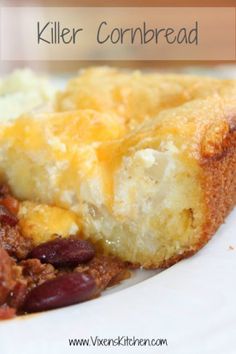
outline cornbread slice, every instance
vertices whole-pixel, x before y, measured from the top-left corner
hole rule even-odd
[[[107,79],[104,72],[104,86],[102,76],[100,81],[101,93],[98,89],[91,90],[90,79],[86,89],[86,79],[82,86],[72,88],[62,93],[58,102],[64,111],[65,98],[68,94],[68,102],[73,102],[81,110],[41,115],[25,115],[0,129],[0,172],[2,179],[8,183],[17,197],[23,199],[69,209],[78,215],[84,236],[94,241],[107,253],[114,254],[124,260],[139,264],[147,268],[166,267],[200,249],[216,231],[236,202],[236,81],[177,76],[130,74],[116,72],[122,77],[126,75],[132,87],[128,89],[127,100],[123,97],[117,101],[110,94],[113,79]],[[92,103],[95,96],[102,101],[106,93],[112,108],[106,102],[102,108],[95,107]],[[143,112],[128,109],[131,95],[133,101],[138,100]],[[79,101],[77,97],[83,85],[86,96],[82,92]],[[132,79],[134,75],[139,75],[139,85]],[[150,112],[150,103],[154,98],[156,102]],[[178,98],[174,102],[170,97],[176,94]],[[166,80],[168,89],[161,90]],[[122,93],[128,85],[125,80]],[[83,109],[88,106],[98,110]],[[123,113],[118,110],[121,104]],[[92,74],[96,77],[96,69]],[[139,92],[136,97],[135,90]]]

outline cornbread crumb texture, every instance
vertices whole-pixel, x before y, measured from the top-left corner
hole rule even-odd
[[[122,71],[114,68],[104,67],[96,67],[82,70],[77,78],[70,80],[66,88],[63,92],[58,93],[55,102],[55,109],[59,111],[66,111],[80,109],[93,109],[102,112],[113,112],[125,118],[129,127],[133,128],[152,117],[156,116],[159,112],[165,109],[177,107],[187,102],[202,99],[206,99],[213,96],[220,97],[235,93],[235,82],[232,80],[220,80],[212,78],[184,75],[148,73],[144,74],[139,71]]]
[[[230,201],[223,187],[231,184],[231,191],[235,191],[235,141],[232,137],[232,123],[236,114],[236,81],[201,78],[188,76],[130,73],[104,68],[86,70],[80,77],[71,81],[65,91],[57,95],[56,109],[62,111],[48,114],[25,115],[0,130],[0,172],[3,180],[8,182],[17,197],[70,210],[79,217],[80,230],[100,246],[107,253],[111,253],[123,259],[149,268],[168,265],[188,254],[194,253],[210,238],[235,202],[234,196]],[[209,194],[219,194],[220,202],[219,215],[212,221],[214,212]],[[218,166],[207,169],[207,163],[216,159]],[[229,156],[229,161],[221,162],[224,155]],[[51,230],[42,232],[50,237]],[[227,164],[231,168],[227,174]]]
[[[102,246],[105,250],[131,262],[138,262],[147,267],[157,265],[172,254],[180,254],[196,244],[203,216],[202,193],[198,180],[199,170],[198,164],[176,147],[174,140],[168,135],[159,140],[151,126],[144,132],[134,132],[123,138],[114,139],[106,132],[107,142],[103,135],[101,140],[91,142],[89,136],[72,124],[87,114],[93,130],[92,117],[103,117],[103,113],[82,111],[55,114],[37,119],[25,116],[2,130],[0,156],[0,167],[16,195],[23,199],[28,199],[69,209],[78,214],[81,221],[81,227],[85,237],[89,237]],[[26,222],[26,229],[23,222],[23,229],[30,230],[37,242],[42,242],[37,235],[45,235],[45,231],[32,233],[30,224]],[[46,232],[47,237],[63,228],[56,222],[56,228]],[[68,123],[63,130],[59,119]]]
[[[55,92],[55,90],[46,78],[38,76],[28,69],[22,70],[16,70],[10,75],[5,78],[0,79],[0,122],[17,118],[20,114],[31,111],[36,108],[38,109],[43,106],[45,107],[47,105],[51,102],[52,103]]]
[[[23,236],[32,239],[34,245],[49,241],[58,235],[62,237],[69,237],[67,236],[78,234],[80,230],[80,225],[78,216],[72,212],[64,209],[43,204],[36,203],[28,201],[20,202],[20,207],[18,215],[20,228]]]

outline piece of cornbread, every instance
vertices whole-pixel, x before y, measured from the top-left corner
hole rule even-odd
[[[8,183],[16,196],[22,199],[64,208],[78,214],[84,236],[93,240],[107,253],[111,253],[125,260],[142,265],[147,268],[165,267],[195,252],[207,242],[221,224],[236,202],[236,82],[232,80],[220,80],[187,76],[131,73],[98,68],[86,71],[81,77],[71,82],[66,90],[58,96],[56,109],[63,111],[50,114],[25,115],[14,122],[0,128],[0,172],[2,179]]]

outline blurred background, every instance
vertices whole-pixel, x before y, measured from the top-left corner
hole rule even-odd
[[[74,72],[81,68],[93,65],[107,65],[132,68],[146,68],[157,69],[161,71],[165,70],[177,71],[188,70],[189,67],[202,68],[202,70],[210,70],[220,66],[224,71],[226,67],[234,69],[235,61],[152,61],[147,61],[50,61],[46,62],[40,61],[18,61],[14,62],[6,61],[1,61],[0,70],[1,75],[11,72],[15,68],[29,67],[34,70],[51,74]],[[89,0],[85,1],[77,0],[55,0],[57,1],[49,0],[34,1],[18,0],[0,0],[0,6],[18,6],[65,7],[101,7],[101,12],[103,7],[154,7],[152,6],[161,7],[236,7],[236,0],[216,0],[212,1],[208,0],[160,0],[156,1],[152,0],[141,1],[141,0],[132,1],[125,0],[113,1],[105,0],[101,1]],[[224,28],[225,23],[219,23],[220,28]]]

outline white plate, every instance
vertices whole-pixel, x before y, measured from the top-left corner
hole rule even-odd
[[[0,354],[36,354],[86,353],[160,353],[183,354],[236,354],[236,219],[236,210],[234,210],[210,242],[194,256],[179,263],[160,273],[156,272],[138,271],[132,278],[109,290],[101,297],[88,302],[53,311],[18,318],[0,323]],[[120,336],[127,336],[131,338],[167,338],[168,346],[151,347],[145,346],[91,346],[81,346],[75,347],[69,346],[69,338],[91,338],[116,338]]]

